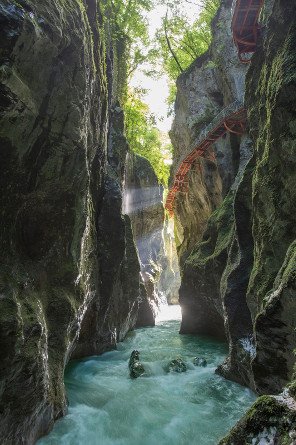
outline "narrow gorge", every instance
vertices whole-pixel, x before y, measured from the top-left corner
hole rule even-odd
[[[168,185],[155,152],[135,152],[131,133],[146,147],[138,114],[134,119],[135,132],[130,132],[131,111],[128,107],[129,73],[137,72],[139,35],[144,33],[139,14],[142,2],[83,0],[0,0],[0,337],[0,445],[140,445],[190,445],[296,445],[296,385],[295,362],[296,340],[296,82],[296,3],[285,0],[217,0],[210,27],[211,43],[177,77],[172,127],[169,133],[173,149]],[[139,351],[138,369],[144,369],[137,380],[130,377],[128,363],[132,352]],[[131,4],[135,6],[134,23],[123,28]],[[129,64],[129,51],[135,51],[136,65]],[[163,14],[165,27],[170,5],[166,3]],[[164,42],[171,42],[166,28]],[[148,136],[154,141],[155,127]],[[202,8],[193,2],[188,8]]]

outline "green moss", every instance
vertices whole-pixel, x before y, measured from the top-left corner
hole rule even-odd
[[[222,441],[220,441],[219,445],[248,445],[252,443],[252,439],[266,428],[267,429],[274,427],[276,428],[279,439],[278,445],[285,445],[289,436],[289,431],[295,427],[296,417],[296,413],[289,411],[285,405],[278,403],[276,399],[270,396],[261,396],[253,405],[239,422]]]
[[[295,201],[295,164],[291,150],[294,145],[294,131],[292,115],[283,101],[287,100],[287,89],[291,83],[295,81],[296,63],[295,50],[295,32],[285,30],[283,41],[274,47],[273,35],[267,43],[272,47],[272,57],[267,57],[258,64],[254,65],[254,70],[248,73],[247,90],[256,92],[248,98],[249,122],[255,134],[256,167],[253,177],[253,194],[254,222],[253,229],[255,244],[254,266],[251,274],[248,293],[250,297],[252,308],[254,312],[261,309],[262,302],[266,294],[272,287],[277,274],[285,257],[287,249],[293,237],[288,225],[290,220],[286,215],[294,213],[290,204]],[[289,165],[284,161],[289,159]]]
[[[220,207],[214,211],[209,220],[208,224],[208,228],[202,240],[193,250],[185,263],[196,266],[201,266],[210,260],[212,260],[220,255],[222,251],[228,248],[232,238],[234,227],[234,214],[233,209],[234,193],[230,192],[226,197]]]
[[[291,384],[288,387],[289,392],[290,396],[294,398],[296,401],[296,380],[293,380]]]

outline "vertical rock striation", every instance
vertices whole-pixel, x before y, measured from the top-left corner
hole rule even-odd
[[[295,108],[296,96],[296,60],[295,53],[296,31],[295,21],[296,13],[296,4],[282,1],[276,2],[269,1],[269,16],[266,12],[265,27],[261,44],[253,58],[247,78],[246,89],[246,102],[249,112],[250,132],[255,144],[255,167],[253,175],[252,190],[254,255],[254,265],[250,277],[247,296],[247,300],[253,320],[256,345],[256,356],[252,364],[256,389],[260,392],[279,392],[284,384],[291,379],[295,360],[294,351],[296,344],[295,327],[296,313],[295,292],[296,288],[295,249],[296,228],[295,211],[296,199],[295,182],[296,112]]]
[[[260,45],[253,57],[247,77],[245,98],[248,111],[250,136],[254,142],[254,155],[243,179],[244,196],[239,193],[236,203],[237,215],[236,219],[237,233],[244,244],[239,250],[241,259],[247,258],[246,267],[238,267],[239,276],[233,278],[226,269],[227,283],[224,283],[225,296],[238,304],[238,308],[233,312],[233,324],[236,332],[230,343],[230,356],[219,369],[223,375],[248,385],[261,394],[278,394],[292,377],[295,360],[294,352],[296,344],[295,329],[295,224],[294,209],[296,202],[294,191],[295,174],[293,150],[295,146],[295,132],[293,132],[295,93],[295,74],[296,61],[294,53],[296,9],[294,5],[288,5],[283,2],[276,4],[271,1],[266,3],[262,16],[265,22],[265,28]],[[242,326],[242,314],[246,316],[249,311],[245,332],[240,332],[236,326]],[[230,320],[227,309],[230,305],[225,304],[227,329],[230,335],[231,329]],[[282,24],[275,33],[274,23]],[[236,288],[241,279],[244,287]],[[241,210],[245,218],[241,219]],[[229,256],[231,264],[231,250]]]
[[[176,150],[174,166],[188,149],[196,131],[200,131],[202,127],[196,118],[200,109],[204,114],[208,104],[209,115],[205,119],[206,124],[219,109],[213,106],[211,100],[219,98],[224,105],[226,99],[245,96],[245,103],[248,113],[248,132],[239,140],[227,139],[221,142],[226,148],[225,164],[221,163],[218,144],[214,144],[217,155],[217,171],[210,176],[218,191],[216,203],[213,199],[213,190],[205,187],[203,166],[200,173],[190,172],[189,192],[186,196],[179,195],[175,211],[182,272],[180,295],[183,317],[181,332],[203,333],[221,336],[224,324],[229,346],[229,356],[216,370],[222,375],[250,387],[260,394],[279,394],[289,382],[291,388],[276,396],[262,396],[246,415],[221,443],[236,445],[249,444],[261,440],[272,440],[280,444],[295,442],[295,388],[294,375],[296,338],[295,333],[296,296],[295,249],[295,141],[296,61],[295,54],[296,32],[295,22],[296,5],[292,2],[265,0],[261,18],[261,35],[256,52],[253,56],[244,82],[244,67],[241,73],[234,59],[229,59],[231,42],[225,40],[230,26],[230,2],[224,0],[213,23],[216,27],[210,52],[199,58],[179,79],[175,121],[172,134]],[[206,196],[209,206],[201,206],[202,197]],[[208,59],[212,60],[210,73],[204,71],[210,67]],[[198,124],[189,126],[190,119]],[[225,41],[228,49],[221,50]],[[225,33],[217,39],[222,28]],[[205,166],[209,161],[202,161]]]
[[[137,325],[141,326],[146,325],[154,325],[155,316],[161,299],[158,283],[163,270],[167,266],[163,262],[165,258],[163,234],[164,215],[163,200],[163,188],[159,183],[156,175],[148,160],[134,153],[128,153],[127,164],[125,179],[124,208],[124,212],[130,217],[141,266],[141,274],[143,282],[142,295],[142,301],[140,305]]]
[[[140,295],[139,263],[129,217],[122,214],[122,186],[127,148],[123,134],[123,115],[116,103],[116,65],[118,57],[102,21],[101,13],[96,0],[26,0],[13,1],[3,0],[0,6],[1,42],[0,65],[0,147],[1,218],[0,225],[0,441],[2,445],[32,444],[50,429],[54,421],[66,412],[66,401],[63,379],[64,368],[69,359],[101,352],[114,346],[136,322]]]
[[[227,261],[227,253],[233,236],[234,226],[233,203],[235,192],[234,184],[238,184],[247,160],[250,156],[250,149],[245,141],[242,145],[238,136],[229,134],[212,144],[218,162],[198,158],[188,175],[189,189],[187,194],[179,194],[176,201],[175,218],[176,241],[182,269],[182,283],[180,291],[180,300],[183,315],[181,329],[181,333],[196,333],[209,334],[224,338],[224,314],[222,300],[220,294],[220,283]],[[213,24],[213,42],[208,52],[196,60],[179,78],[177,83],[176,116],[171,133],[174,150],[173,173],[181,159],[192,150],[192,145],[199,134],[225,107],[236,101],[242,101],[244,90],[244,82],[246,67],[239,62],[233,45],[230,27],[231,15],[231,1],[223,1]]]

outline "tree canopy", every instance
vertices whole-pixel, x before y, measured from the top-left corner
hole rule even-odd
[[[165,137],[155,125],[155,119],[154,115],[150,113],[149,108],[142,100],[141,97],[143,91],[135,89],[136,90],[129,90],[124,109],[125,109],[125,117],[126,135],[130,145],[130,148],[136,153],[147,158],[153,167],[161,183],[166,186],[168,181],[169,173],[169,163],[171,156],[171,146]]]
[[[143,100],[143,90],[133,90],[128,87],[128,80],[140,65],[148,62],[150,68],[145,72],[154,77],[160,74],[164,74],[168,77],[170,85],[170,95],[167,101],[171,106],[175,99],[175,82],[179,74],[183,71],[199,56],[208,49],[211,41],[211,21],[221,1],[218,0],[104,0],[104,12],[114,42],[119,46],[119,76],[122,83],[120,87],[120,98],[125,111],[126,127],[126,135],[131,148],[135,152],[145,157],[150,161],[162,183],[166,186],[169,174],[168,158],[170,157],[171,148],[157,127],[155,118],[149,111],[148,107]],[[165,6],[166,13],[162,20],[162,26],[158,29],[154,41],[150,42],[147,14],[151,9],[158,5]],[[190,21],[184,11],[184,5],[200,13],[194,21]]]
[[[177,0],[172,2],[168,2],[166,15],[162,20],[162,27],[156,32],[156,46],[159,52],[163,69],[169,78],[171,90],[170,95],[168,99],[169,103],[173,103],[175,96],[175,82],[177,78],[184,70],[188,68],[193,61],[207,50],[211,42],[212,35],[211,30],[211,22],[220,4],[220,0],[203,0],[197,4],[184,0],[186,4],[189,3],[194,7],[200,7],[200,13],[198,18],[191,23],[188,22],[188,18],[180,10],[180,1]]]

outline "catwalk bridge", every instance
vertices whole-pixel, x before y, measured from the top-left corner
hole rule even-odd
[[[174,178],[174,182],[168,194],[165,207],[171,217],[173,217],[176,194],[179,192],[188,192],[188,183],[187,176],[188,172],[199,157],[215,160],[215,156],[211,147],[213,143],[228,132],[240,135],[244,134],[246,123],[246,111],[241,102],[237,101],[222,110],[216,117],[199,135],[193,146],[192,150],[180,163]],[[250,63],[250,54],[254,53],[256,49],[259,30],[258,18],[264,0],[236,0],[234,4],[231,27],[233,35],[233,39],[238,51],[238,57],[242,63]]]
[[[193,145],[193,149],[180,163],[176,172],[173,185],[169,191],[167,198],[165,207],[171,217],[173,216],[174,206],[176,195],[179,192],[188,192],[188,185],[187,174],[199,156],[215,161],[215,157],[214,152],[210,149],[213,143],[228,132],[241,135],[245,132],[246,118],[246,112],[241,103],[242,102],[236,101],[235,102],[224,108],[209,125],[202,130]]]

